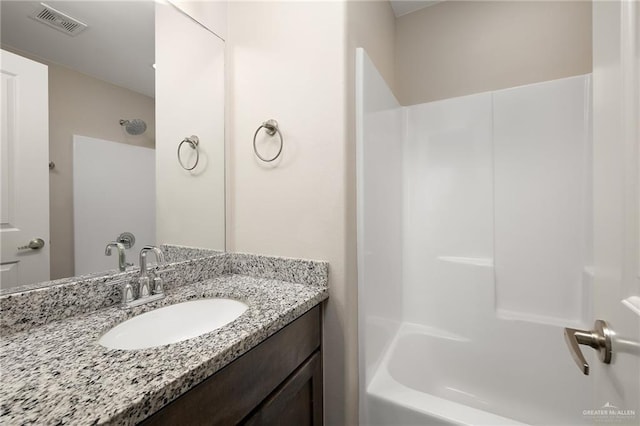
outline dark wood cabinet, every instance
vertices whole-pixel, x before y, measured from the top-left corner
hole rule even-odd
[[[147,425],[271,425],[322,426],[322,394],[321,309],[318,305],[242,356],[163,408],[141,423]]]
[[[249,426],[266,425],[278,426],[283,425],[310,426],[322,424],[322,372],[320,351],[317,351],[306,361],[240,424]]]

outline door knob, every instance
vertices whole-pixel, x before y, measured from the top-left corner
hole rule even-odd
[[[18,247],[18,250],[23,250],[28,249],[37,250],[43,248],[45,244],[44,240],[40,238],[35,238],[37,239],[32,239],[28,244],[24,246]]]
[[[576,364],[585,375],[589,375],[589,365],[585,359],[579,345],[586,345],[592,347],[598,352],[598,356],[601,361],[606,364],[610,364],[612,356],[612,333],[605,321],[601,320],[596,320],[594,326],[594,330],[587,331],[569,328],[564,328],[564,339]]]

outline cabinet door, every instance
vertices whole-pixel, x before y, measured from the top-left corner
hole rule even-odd
[[[269,426],[267,425],[280,426],[294,425],[299,426],[321,426],[323,421],[322,414],[322,366],[320,352],[318,350],[312,355],[303,364],[250,414],[241,424],[248,426],[254,425]]]

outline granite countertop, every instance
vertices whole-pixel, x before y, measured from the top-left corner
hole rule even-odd
[[[255,346],[328,297],[328,287],[294,283],[268,277],[262,278],[231,273],[172,289],[165,299],[129,310],[111,307],[67,318],[3,336],[0,347],[0,364],[2,371],[0,423],[8,425],[29,424],[136,424]],[[154,348],[127,351],[106,349],[97,343],[98,338],[110,328],[130,317],[163,306],[187,300],[208,297],[233,298],[244,302],[250,307],[238,319],[214,331],[186,341]]]

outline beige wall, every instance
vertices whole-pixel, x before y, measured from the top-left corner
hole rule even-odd
[[[350,77],[355,76],[355,47],[364,47],[368,55],[389,86],[393,89],[395,85],[395,73],[396,21],[390,2],[378,0],[364,1],[347,1],[347,25],[349,72]],[[349,88],[348,92],[350,96],[354,94],[355,88]],[[355,106],[349,110],[355,115]]]
[[[409,105],[458,96],[516,86],[591,72],[591,1],[446,1],[398,18],[396,29],[396,93],[402,105]]]
[[[389,82],[393,82],[393,44],[395,20],[388,2],[230,2],[227,45],[227,100],[228,180],[227,216],[228,250],[327,260],[330,264],[330,298],[325,310],[324,329],[325,421],[327,425],[353,425],[358,423],[357,299],[355,181],[355,112],[354,103],[355,81],[355,47],[365,46]],[[253,154],[252,139],[256,128],[264,121],[271,118],[278,120],[284,139],[283,157],[272,164],[261,163]]]
[[[352,381],[356,373],[347,359],[347,351],[354,351],[355,315],[354,300],[349,295],[356,283],[347,281],[346,264],[347,231],[345,69],[345,4],[341,2],[229,2],[227,45],[227,134],[229,154],[228,171],[228,250],[325,260],[330,263],[330,299],[324,312],[324,330],[325,420],[328,425],[353,424],[352,408],[348,415],[345,407],[356,407]],[[253,153],[252,140],[254,132],[263,121],[272,118],[278,120],[284,139],[283,157],[271,164],[261,163]]]
[[[72,163],[73,135],[75,134],[146,147],[154,147],[155,133],[154,100],[146,96],[57,65],[49,64],[50,159],[55,162],[56,168],[50,172],[50,228],[51,250],[51,279],[74,276],[73,188]],[[128,135],[119,124],[119,119],[142,118],[147,124],[147,130],[143,135],[135,136]]]

